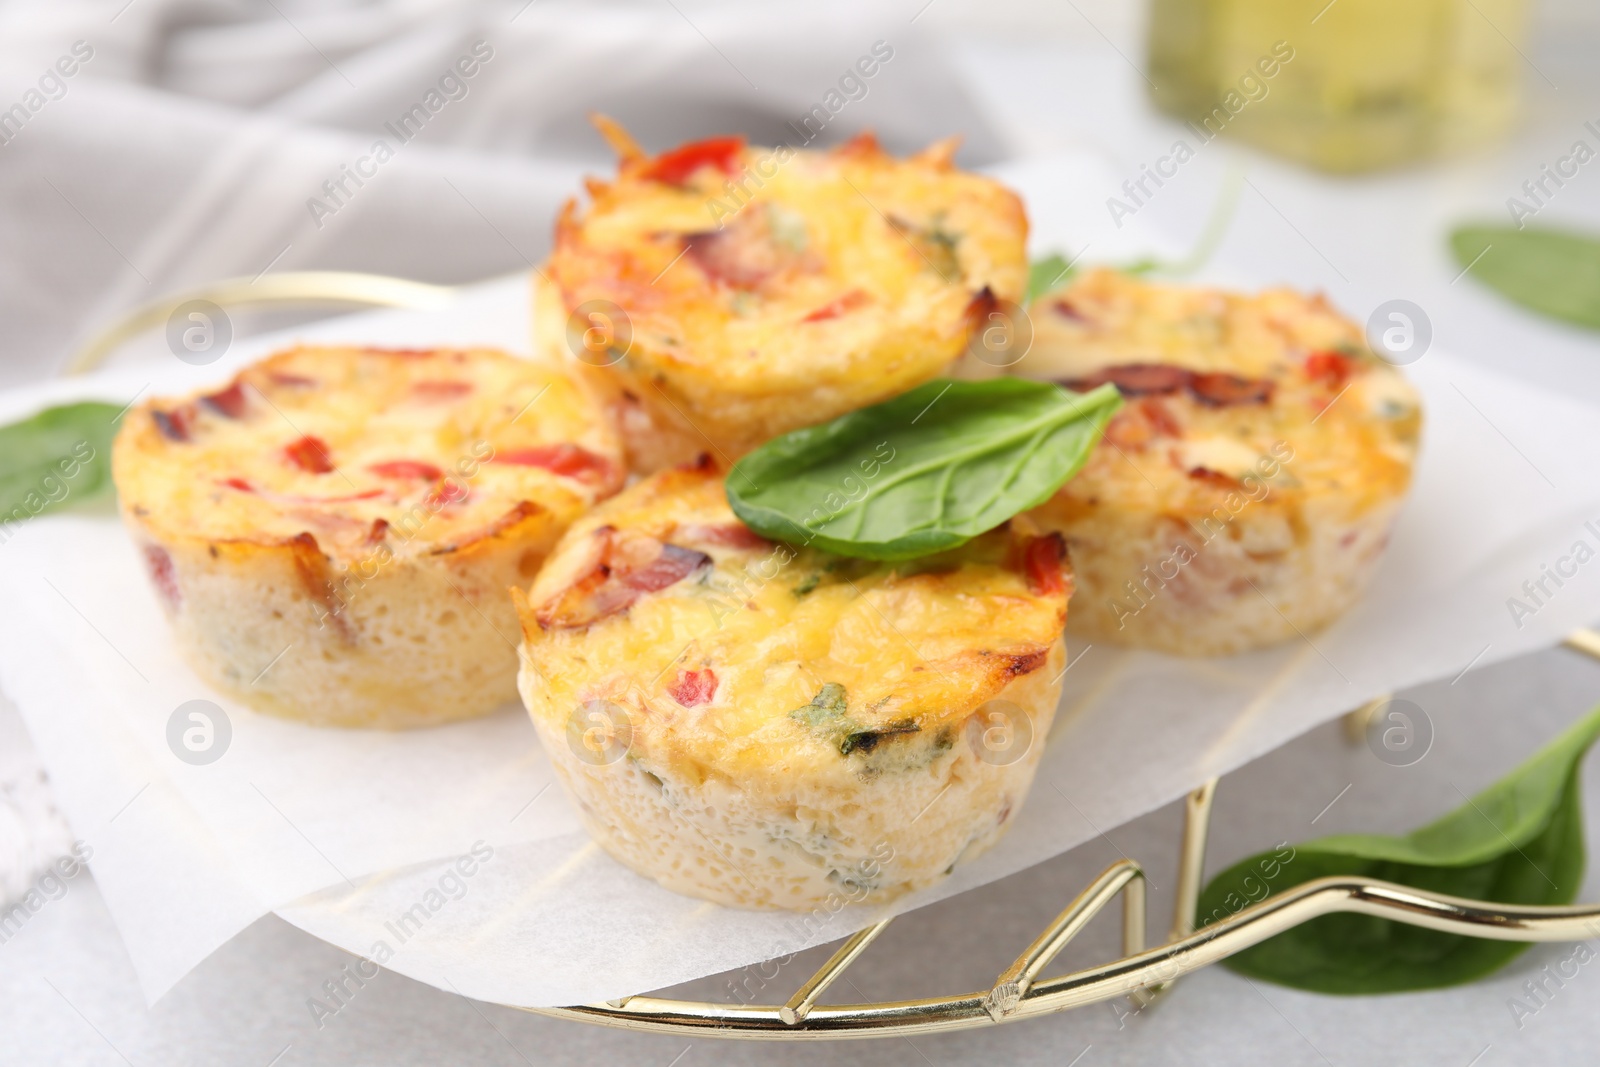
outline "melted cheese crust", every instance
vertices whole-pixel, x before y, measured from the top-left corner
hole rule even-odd
[[[1062,489],[1061,498],[1083,504],[1167,511],[1182,516],[1205,516],[1236,486],[1191,475],[1199,467],[1241,480],[1282,441],[1294,451],[1283,475],[1272,478],[1272,505],[1281,507],[1327,494],[1338,494],[1353,515],[1406,491],[1420,436],[1421,417],[1419,397],[1395,368],[1369,353],[1359,327],[1334,311],[1324,299],[1279,288],[1254,296],[1216,290],[1147,283],[1114,271],[1098,270],[1034,306],[1035,345],[1019,368],[1032,377],[1075,381],[1112,366],[1149,362],[1272,382],[1270,401],[1212,406],[1181,389],[1170,395],[1133,398],[1086,469]],[[1312,376],[1307,357],[1332,352],[1350,360],[1346,376]]]
[[[1041,669],[1064,624],[1068,592],[1035,593],[1016,561],[1016,535],[1002,528],[947,554],[901,564],[880,564],[763,542],[750,548],[725,545],[696,531],[742,528],[726,503],[719,475],[701,470],[677,469],[657,474],[596,509],[569,530],[529,592],[522,612],[526,661],[534,679],[534,715],[560,726],[583,703],[602,698],[622,705],[632,718],[635,749],[653,770],[699,780],[715,775],[758,789],[799,776],[852,777],[867,760],[886,757],[897,746],[935,742],[1017,678]],[[641,597],[624,611],[578,629],[543,625],[538,613],[591,565],[590,544],[602,530],[636,533],[706,553],[712,562],[668,588]],[[841,686],[849,704],[838,724],[810,730],[794,712],[809,705],[829,683]],[[685,708],[671,693],[686,671],[715,673],[715,695],[705,704]],[[894,730],[853,760],[839,752],[846,732],[865,733]]]
[[[401,350],[304,347],[278,354],[244,370],[224,390],[177,400],[149,400],[128,412],[114,451],[117,484],[124,507],[156,538],[275,544],[309,531],[338,564],[356,563],[372,555],[386,528],[411,535],[389,538],[393,552],[415,556],[464,546],[501,529],[520,504],[547,514],[563,527],[594,502],[621,488],[620,446],[595,404],[576,381],[554,367],[487,350]],[[568,474],[527,461],[561,464],[551,448],[571,444],[593,458]]]
[[[1364,353],[1366,348],[1360,329],[1331,306],[1321,294],[1307,295],[1285,287],[1250,294],[1215,288],[1151,282],[1112,269],[1098,268],[1082,272],[1067,286],[1044,295],[1030,309],[1036,344],[1024,364],[1031,376],[1074,377],[1103,366],[1136,362],[1178,365],[1195,371],[1223,371],[1251,378],[1281,374],[1293,360],[1313,351],[1348,347]]]
[[[555,249],[544,271],[559,293],[560,320],[590,301],[610,301],[625,312],[632,337],[624,358],[603,368],[657,421],[692,439],[686,448],[703,449],[706,436],[730,459],[771,437],[886,398],[935,376],[961,354],[975,324],[974,301],[986,290],[997,299],[1020,301],[1026,277],[1026,218],[1019,198],[994,181],[954,169],[945,145],[908,159],[894,159],[865,138],[827,153],[742,147],[725,168],[705,165],[677,184],[651,177],[643,160],[625,160],[616,181],[589,183],[593,201],[584,213],[570,204],[558,222]],[[669,460],[643,452],[637,462],[652,469]],[[546,344],[571,348],[559,327]],[[584,356],[587,363],[609,363],[610,355]]]
[[[1146,282],[1114,271],[1096,269],[1033,306],[1034,345],[1016,371],[1034,377],[1071,382],[1137,363],[1234,376],[1271,386],[1266,402],[1213,403],[1184,386],[1163,394],[1130,395],[1085,469],[1033,515],[1043,526],[1065,533],[1081,586],[1074,616],[1076,627],[1107,640],[1189,654],[1235,652],[1289,638],[1329,621],[1353,602],[1387,541],[1389,527],[1409,485],[1422,429],[1419,397],[1396,369],[1369,352],[1360,328],[1316,297],[1276,288],[1257,295]]]

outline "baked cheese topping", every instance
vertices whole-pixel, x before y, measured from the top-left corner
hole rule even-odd
[[[1088,467],[1058,495],[1085,505],[1204,513],[1232,493],[1258,498],[1269,490],[1276,501],[1338,495],[1355,512],[1405,492],[1416,453],[1421,419],[1418,395],[1394,367],[1370,353],[1359,327],[1330,308],[1325,299],[1278,288],[1256,295],[1146,282],[1114,271],[1097,269],[1033,305],[1034,345],[1017,370],[1027,376],[1056,380],[1076,389],[1113,381],[1129,401],[1112,422]]]
[[[907,159],[892,158],[866,135],[829,152],[759,149],[732,137],[689,145],[656,157],[626,154],[615,181],[589,183],[592,202],[584,212],[570,203],[558,222],[555,250],[546,269],[570,311],[594,300],[611,301],[627,314],[632,338],[621,368],[664,387],[689,415],[717,415],[711,395],[760,396],[791,391],[819,394],[820,413],[770,433],[824,419],[898,392],[932,376],[960,354],[975,323],[982,323],[996,300],[1020,300],[1026,277],[1026,220],[1019,198],[992,180],[954,169],[949,143]]]
[[[597,699],[619,705],[631,721],[633,753],[645,768],[689,782],[716,776],[759,791],[764,778],[848,779],[870,769],[916,765],[949,748],[963,719],[1017,678],[1041,670],[1062,632],[1071,582],[1057,536],[1026,537],[1003,527],[949,553],[905,563],[880,564],[767,542],[739,523],[725,502],[720,475],[703,468],[663,471],[602,505],[571,528],[519,607],[524,629],[525,685],[531,669],[532,714],[559,731],[576,710]]]
[[[160,541],[184,538],[259,544],[283,543],[310,533],[322,551],[343,564],[371,556],[380,544],[399,556],[462,548],[543,511],[564,524],[593,503],[619,489],[623,475],[619,447],[589,396],[557,368],[487,350],[399,350],[307,347],[284,352],[246,369],[224,388],[188,399],[148,401],[128,413],[116,448],[117,482],[125,508]]]

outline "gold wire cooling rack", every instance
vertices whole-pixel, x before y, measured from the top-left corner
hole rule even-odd
[[[1600,927],[1600,903],[1559,907],[1513,906],[1441,895],[1375,879],[1333,877],[1314,880],[1276,894],[1196,931],[1193,920],[1203,876],[1210,814],[1217,782],[1215,778],[1187,795],[1173,921],[1165,943],[1149,948],[1144,872],[1137,862],[1124,858],[1110,865],[1065,907],[988,989],[934,998],[823,1006],[819,999],[894,921],[888,917],[852,935],[783,1005],[738,1005],[637,995],[599,1004],[551,1008],[519,1007],[530,1013],[636,1031],[735,1039],[833,1040],[915,1035],[992,1026],[1127,997],[1140,1007],[1151,1003],[1180,978],[1319,916],[1347,911],[1454,934],[1501,941],[1552,942],[1588,940]],[[67,373],[90,371],[122,342],[167,320],[178,308],[198,300],[224,306],[294,303],[336,303],[420,309],[445,307],[455,297],[452,288],[375,275],[334,272],[289,272],[250,279],[230,279],[146,304],[95,336],[72,357]],[[1052,978],[1039,977],[1077,934],[1120,895],[1122,902],[1122,958]],[[1600,661],[1600,632],[1583,628],[1566,637],[1565,646]],[[1347,714],[1348,731],[1357,738],[1385,696]]]

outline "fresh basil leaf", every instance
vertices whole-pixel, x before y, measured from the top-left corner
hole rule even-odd
[[[1030,264],[1024,305],[1030,305],[1038,298],[1060,287],[1068,281],[1074,270],[1073,265],[1059,253],[1053,253],[1043,258],[1034,261]]]
[[[1177,273],[1177,265],[1150,257],[1145,257],[1125,264],[1118,269],[1123,273],[1137,277],[1142,277],[1159,273]]]
[[[1037,299],[1063,287],[1077,274],[1077,267],[1058,254],[1053,254],[1043,259],[1034,261],[1030,267],[1025,303],[1030,306]],[[1180,276],[1191,272],[1199,266],[1188,259],[1175,263],[1146,256],[1121,264],[1107,264],[1111,269],[1135,277],[1162,275]]]
[[[1290,848],[1250,857],[1221,873],[1201,892],[1196,921],[1214,922],[1269,894],[1321,877],[1354,875],[1464,898],[1519,905],[1571,904],[1582,884],[1585,862],[1579,774],[1582,758],[1600,733],[1600,709],[1595,710],[1505,777],[1442,818],[1403,837],[1340,834]],[[1413,927],[1370,916],[1337,914],[1319,917],[1231,957],[1225,964],[1243,975],[1310,991],[1343,994],[1368,994],[1439,988],[1476,980],[1496,970],[1530,947],[1525,943],[1491,941]]]
[[[1246,182],[1243,166],[1230,166],[1206,221],[1191,251],[1179,261],[1168,261],[1146,256],[1113,268],[1123,273],[1138,277],[1157,275],[1181,277],[1193,274],[1205,266],[1227,233],[1235,214],[1240,194]],[[1057,252],[1030,264],[1025,303],[1030,306],[1038,298],[1064,285],[1076,271],[1074,261],[1069,261]]]
[[[1045,382],[1001,378],[980,382],[934,380],[890,400],[775,439],[739,460],[725,479],[731,508],[745,524],[767,537],[843,555],[878,560],[908,559],[953,548],[1045,500],[1082,467],[1122,399],[1110,384],[1080,395]]]
[[[110,446],[122,408],[101,402],[82,402],[48,408],[24,420],[0,428],[0,524],[10,524],[54,508],[96,498],[110,488]]]
[[[1592,329],[1600,329],[1600,240],[1560,230],[1490,226],[1458,227],[1449,238],[1455,257],[1466,273],[1512,300],[1536,312]]]

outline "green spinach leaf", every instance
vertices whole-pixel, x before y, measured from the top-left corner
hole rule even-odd
[[[1048,383],[1002,378],[979,382],[935,380],[888,401],[777,438],[739,460],[726,479],[727,499],[742,522],[769,538],[849,556],[882,560],[908,559],[953,548],[1045,500],[1082,467],[1122,399],[1110,384],[1080,395]]]
[[[1059,253],[1051,254],[1030,264],[1024,306],[1030,306],[1036,299],[1064,285],[1070,278],[1074,270],[1073,265]]]
[[[1600,732],[1600,709],[1595,710],[1505,777],[1442,818],[1404,836],[1338,835],[1252,857],[1217,875],[1202,892],[1197,909],[1197,923],[1214,922],[1271,893],[1326,876],[1362,876],[1469,899],[1524,905],[1570,904],[1581,886],[1585,864],[1579,774],[1582,758]],[[1423,929],[1369,916],[1337,914],[1320,917],[1233,956],[1225,965],[1244,975],[1310,991],[1343,994],[1367,994],[1438,988],[1474,981],[1496,970],[1527,949],[1528,944],[1485,940]]]
[[[110,446],[121,408],[102,402],[82,402],[48,408],[24,420],[0,428],[0,523],[12,523],[70,503],[82,502],[98,497],[110,489]]]
[[[1600,240],[1560,230],[1490,226],[1467,226],[1456,229],[1449,239],[1456,259],[1469,275],[1533,311],[1592,329],[1600,329]]]

